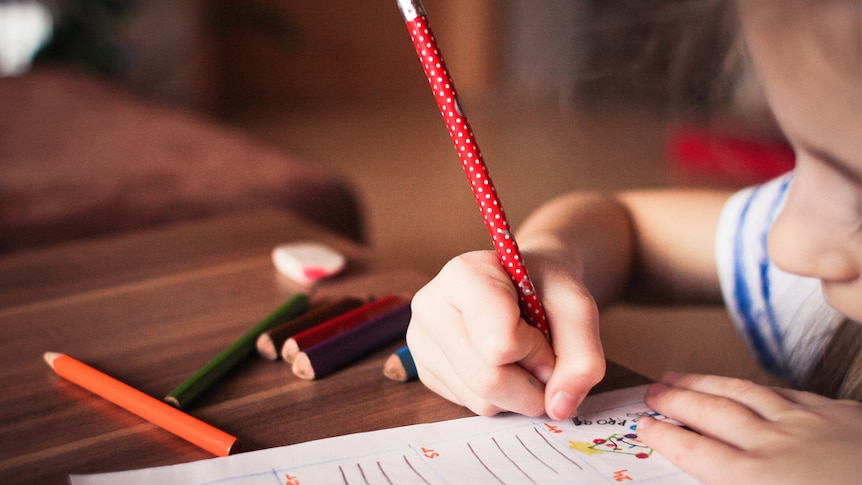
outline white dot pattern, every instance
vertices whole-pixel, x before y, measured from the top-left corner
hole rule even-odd
[[[522,313],[527,321],[549,336],[549,326],[542,306],[528,275],[515,240],[511,231],[484,161],[469,124],[463,112],[451,78],[446,68],[432,31],[428,25],[426,16],[422,15],[408,22],[407,26],[426,75],[457,152],[482,214],[487,228],[501,263],[512,279],[518,290]]]

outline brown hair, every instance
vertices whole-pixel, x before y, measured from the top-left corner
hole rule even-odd
[[[819,359],[810,372],[807,378],[802,384],[802,389],[829,397],[862,401],[862,325],[849,319],[844,319],[833,334]]]

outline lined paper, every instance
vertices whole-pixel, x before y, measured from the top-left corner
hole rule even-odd
[[[124,483],[140,483],[218,485],[405,484],[497,484],[647,483],[676,484],[698,483],[638,440],[635,432],[637,420],[646,415],[666,420],[643,404],[644,385],[589,397],[581,407],[578,417],[561,422],[510,414],[488,417],[474,417],[360,433],[177,465],[94,475],[72,475],[69,480],[75,485],[94,485]]]

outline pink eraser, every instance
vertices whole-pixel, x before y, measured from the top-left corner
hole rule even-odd
[[[311,284],[323,278],[332,276],[342,271],[346,264],[346,258],[343,254],[324,244],[312,242],[301,242],[281,245],[274,248],[272,252],[273,264],[279,273],[301,284]]]

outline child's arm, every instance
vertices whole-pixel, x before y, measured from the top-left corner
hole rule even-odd
[[[708,300],[717,302],[720,296],[713,260],[714,233],[720,209],[729,194],[668,191],[629,193],[614,198],[597,194],[576,194],[556,199],[538,210],[524,225],[517,237],[533,280],[549,316],[554,348],[540,334],[521,319],[515,289],[491,250],[469,253],[452,259],[433,280],[415,295],[408,340],[421,379],[429,388],[479,414],[492,414],[506,410],[528,415],[547,413],[554,419],[566,419],[604,373],[604,359],[599,338],[597,300],[602,306],[630,295],[678,301]]]
[[[600,306],[623,299],[653,304],[721,302],[721,297],[714,257],[715,233],[719,214],[730,192],[683,190],[654,190],[622,193],[612,198],[596,194],[574,194],[551,201],[537,210],[525,223],[518,233],[518,241],[525,251],[550,250],[582,262],[584,269],[584,282]]]

